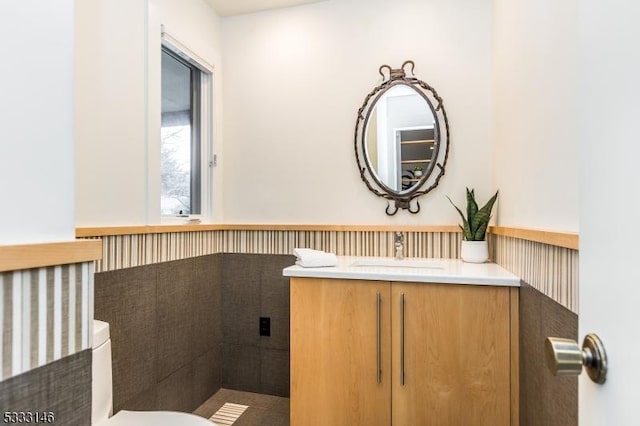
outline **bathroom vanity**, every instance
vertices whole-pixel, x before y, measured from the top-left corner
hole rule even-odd
[[[282,272],[290,278],[291,315],[291,425],[387,425],[497,426],[518,425],[518,288],[521,280],[496,264],[470,264],[451,259],[407,259],[399,261],[388,258],[341,257],[337,267],[316,268],[288,267]]]

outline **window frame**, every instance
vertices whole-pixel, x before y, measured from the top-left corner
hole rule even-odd
[[[161,34],[161,44],[160,55],[164,51],[190,68],[192,75],[191,93],[192,101],[192,126],[191,201],[191,206],[199,206],[199,213],[166,215],[158,211],[162,223],[174,223],[189,219],[210,220],[213,210],[213,168],[215,164],[213,150],[213,118],[214,114],[213,105],[214,95],[213,91],[214,75],[214,67],[208,63],[165,31],[163,26]],[[199,82],[199,90],[194,81],[194,74]],[[199,161],[193,161],[194,155],[199,156]],[[160,69],[160,78],[162,77]],[[159,99],[161,103],[161,94]],[[157,195],[161,196],[161,192]]]

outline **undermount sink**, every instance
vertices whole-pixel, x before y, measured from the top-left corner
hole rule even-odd
[[[444,266],[439,262],[430,260],[414,259],[403,259],[399,260],[395,259],[362,259],[354,262],[352,266],[396,267],[420,268],[433,269],[444,269]]]

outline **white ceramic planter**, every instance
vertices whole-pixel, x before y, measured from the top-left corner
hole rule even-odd
[[[464,262],[473,263],[483,263],[489,260],[489,256],[488,249],[488,245],[487,241],[462,241],[461,252],[461,257]]]

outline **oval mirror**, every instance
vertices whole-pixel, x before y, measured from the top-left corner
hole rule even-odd
[[[420,204],[416,201],[414,206],[410,205],[413,199],[434,189],[443,175],[448,155],[449,137],[448,122],[441,99],[433,88],[413,76],[413,61],[406,61],[400,69],[392,69],[386,65],[381,66],[379,71],[383,78],[383,83],[371,92],[358,112],[355,141],[356,155],[361,177],[371,191],[377,195],[395,202],[394,208],[389,204],[386,211],[390,216],[402,208],[416,214],[420,209]],[[410,65],[410,75],[404,70]]]

